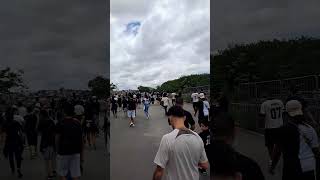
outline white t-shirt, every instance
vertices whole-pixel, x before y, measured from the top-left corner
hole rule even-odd
[[[209,116],[209,110],[210,106],[208,101],[204,100],[206,101],[203,101],[203,110],[204,116]]]
[[[304,173],[305,172],[315,170],[316,166],[316,163],[315,158],[313,153],[312,148],[316,148],[319,147],[318,138],[317,134],[314,129],[310,126],[309,125],[305,126],[303,125],[299,125],[300,135],[300,145],[299,156],[301,167]],[[307,138],[311,145],[311,147],[307,144],[307,140],[304,138]]]
[[[204,147],[203,141],[200,136],[196,133],[190,130],[194,134],[183,134],[178,136],[179,130],[175,129],[170,133],[163,136],[157,153],[155,158],[154,163],[161,167],[165,169],[165,180],[198,180],[199,178],[198,163],[205,163],[208,161]]]
[[[84,111],[84,107],[81,105],[75,105],[74,110],[75,114],[78,115],[83,115],[85,110]]]
[[[19,107],[18,110],[19,115],[23,117],[27,115],[27,109],[26,108],[22,106],[23,107]]]
[[[25,122],[23,117],[19,115],[14,115],[14,116],[13,120],[18,122],[22,125],[24,125],[24,121]]]
[[[169,106],[169,98],[167,97],[162,97],[161,101],[163,101],[163,106]]]
[[[199,100],[199,94],[197,93],[192,93],[191,97],[193,102],[198,102]]]
[[[275,99],[271,99],[273,100],[267,100],[262,103],[260,113],[264,115],[265,115],[265,127],[266,129],[277,128],[281,127],[283,124],[283,120],[282,115],[284,111],[284,106],[281,100]]]
[[[176,93],[175,93],[170,94],[172,95],[172,99],[176,99]]]

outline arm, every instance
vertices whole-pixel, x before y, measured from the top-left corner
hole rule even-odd
[[[208,169],[209,167],[208,159],[206,154],[203,142],[201,138],[199,139],[201,139],[202,147],[202,151],[201,156],[199,161],[198,166],[203,169]]]
[[[153,176],[153,180],[161,180],[164,173],[164,169],[159,166],[157,166],[154,172]]]
[[[205,163],[199,163],[198,166],[203,169],[208,169],[209,167],[209,163],[207,162],[203,162]]]

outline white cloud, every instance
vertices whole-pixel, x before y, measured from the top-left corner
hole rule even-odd
[[[153,86],[159,85],[165,81],[177,78],[183,75],[187,75],[197,73],[209,73],[210,30],[210,0],[174,0],[157,0],[153,1],[139,0],[137,1],[111,0],[110,43],[111,81],[118,85],[122,89],[133,89],[140,85]],[[139,21],[141,25],[136,36],[125,33],[127,23]]]

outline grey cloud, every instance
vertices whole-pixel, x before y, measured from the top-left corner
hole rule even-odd
[[[87,88],[87,82],[95,76],[100,75],[109,76],[109,62],[108,53],[109,49],[107,24],[108,22],[106,6],[107,1],[66,1],[62,2],[51,0],[42,1],[36,0],[22,2],[13,0],[6,0],[0,8],[1,16],[0,41],[1,39],[0,48],[5,51],[0,51],[1,63],[0,67],[10,66],[13,68],[23,68],[25,71],[25,79],[31,89],[55,89],[63,86],[78,89]]]
[[[273,1],[254,0],[236,1],[232,0],[215,1],[211,6],[212,13],[211,20],[211,32],[212,36],[211,41],[211,51],[227,48],[228,44],[255,42],[261,40],[267,40],[276,38],[280,39],[285,38],[294,38],[302,35],[320,37],[319,30],[320,32],[320,25],[315,20],[320,18],[320,12],[318,9],[320,2],[315,0],[297,1],[298,0],[290,1],[285,0],[280,1],[272,0]]]

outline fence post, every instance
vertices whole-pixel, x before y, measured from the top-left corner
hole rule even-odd
[[[319,88],[319,76],[317,75],[315,75],[316,85],[315,89],[316,88],[317,91]]]

